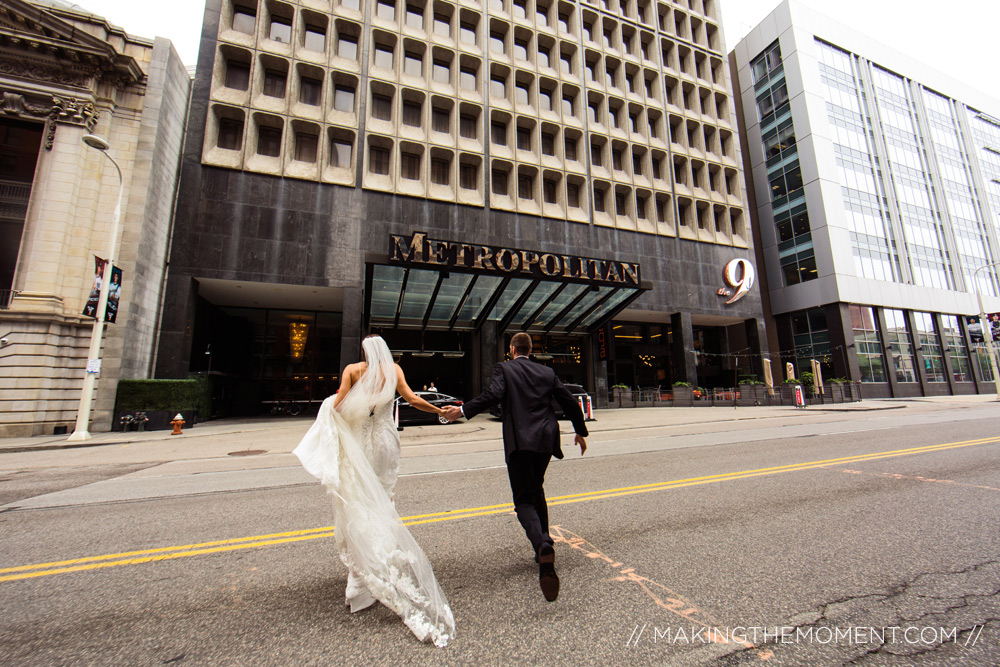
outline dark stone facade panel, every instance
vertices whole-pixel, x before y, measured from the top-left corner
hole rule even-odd
[[[749,250],[467,206],[391,194],[203,166],[187,162],[182,172],[171,262],[172,276],[358,288],[363,288],[365,255],[387,255],[390,235],[424,231],[432,238],[638,262],[642,267],[642,278],[653,286],[630,307],[665,313],[681,312],[761,319],[760,293],[756,287],[742,300],[728,307],[717,291],[724,286],[722,270],[730,259],[753,256]],[[177,337],[167,336],[160,347],[177,346]],[[172,350],[163,357],[178,360],[184,355]],[[180,281],[172,280],[167,292],[179,289]]]

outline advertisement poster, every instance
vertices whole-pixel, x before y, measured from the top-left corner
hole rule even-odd
[[[122,276],[122,270],[117,267],[112,267],[111,278],[105,315],[105,322],[115,323],[121,294]],[[106,261],[95,256],[95,274],[93,286],[83,311],[84,316],[96,317]]]
[[[967,316],[966,321],[970,337],[973,343],[980,343],[984,342],[983,330],[980,324],[980,316]],[[988,321],[987,325],[992,334],[992,340],[995,342],[1000,342],[1000,313],[990,313],[986,315]]]

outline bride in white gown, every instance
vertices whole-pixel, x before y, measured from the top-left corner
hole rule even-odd
[[[406,383],[402,370],[396,365],[383,338],[371,335],[362,342],[366,361],[344,368],[339,393],[324,400],[315,422],[294,451],[307,471],[318,478],[333,495],[336,546],[342,561],[348,568],[347,602],[353,613],[369,606],[377,600],[398,614],[419,639],[443,647],[454,637],[454,619],[448,603],[435,578],[430,563],[397,514],[392,500],[399,467],[400,443],[391,409],[396,392],[419,410],[439,414],[444,411],[417,397]]]

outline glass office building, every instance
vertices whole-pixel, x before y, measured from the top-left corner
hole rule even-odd
[[[750,204],[773,318],[774,346],[802,372],[814,358],[822,362],[825,374],[862,381],[867,396],[909,396],[993,391],[993,380],[982,339],[977,292],[985,296],[987,314],[1000,311],[998,281],[1000,205],[1000,103],[796,3],[787,1],[737,45],[730,56],[741,101],[739,113],[747,172],[753,185]]]

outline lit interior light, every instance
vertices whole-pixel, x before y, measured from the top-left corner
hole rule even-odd
[[[308,332],[308,324],[303,322],[291,322],[289,325],[289,334],[292,359],[297,361],[303,359]]]

